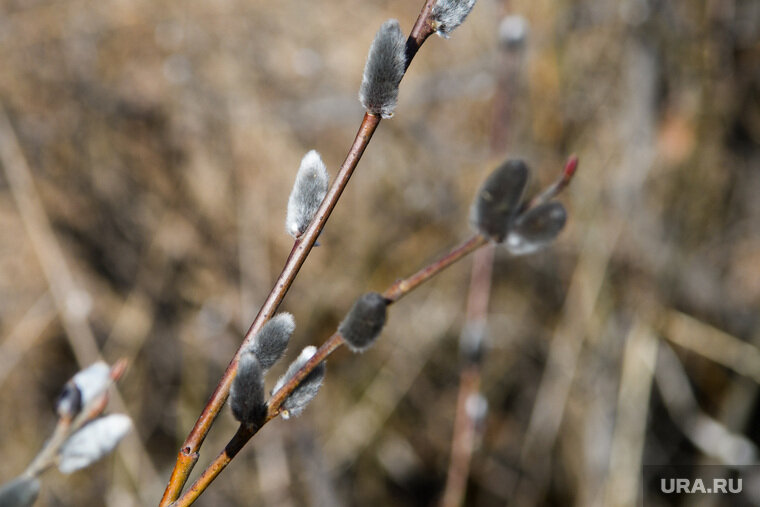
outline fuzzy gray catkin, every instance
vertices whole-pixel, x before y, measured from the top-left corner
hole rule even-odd
[[[479,190],[471,209],[471,223],[479,232],[499,242],[504,239],[519,207],[523,193],[527,183],[529,171],[527,165],[521,160],[513,159],[505,162],[490,174]]]
[[[356,302],[339,326],[338,330],[348,346],[354,352],[362,352],[368,349],[374,342],[381,332],[386,320],[387,302],[381,294],[374,292],[363,294]]]
[[[448,38],[453,30],[457,28],[462,23],[473,8],[476,0],[437,0],[432,10],[432,14],[433,26],[439,36]]]
[[[397,20],[392,19],[385,22],[380,28],[369,50],[367,61],[365,65],[359,96],[361,103],[369,113],[390,119],[396,106],[400,81],[404,75],[406,63],[406,42]]]
[[[95,400],[100,398],[111,384],[112,380],[110,375],[111,369],[107,364],[101,361],[93,364],[80,371],[70,379],[64,387],[56,402],[56,409],[59,416],[73,416],[83,409],[91,405]]]
[[[62,446],[59,455],[58,469],[65,474],[69,474],[88,466],[111,452],[130,430],[132,425],[130,418],[122,414],[111,414],[88,423],[72,435]]]
[[[40,481],[33,477],[22,476],[12,480],[0,487],[0,506],[5,507],[29,507],[33,505],[39,495],[40,485]]]
[[[281,414],[284,419],[288,419],[292,416],[297,416],[301,414],[306,407],[317,394],[323,382],[326,371],[325,361],[322,361],[308,374],[282,404],[282,410]],[[281,389],[301,368],[316,352],[316,347],[312,346],[305,347],[297,358],[291,364],[284,375],[279,378],[272,392],[275,393]]]
[[[269,370],[280,358],[284,352],[288,344],[290,338],[295,328],[295,322],[293,317],[290,313],[284,312],[275,316],[267,322],[264,325],[254,339],[252,345],[249,350],[254,353],[263,371]]]
[[[311,150],[303,157],[288,201],[286,221],[286,231],[296,239],[303,234],[314,217],[328,191],[329,177],[326,167],[317,151]]]
[[[542,204],[527,210],[516,219],[504,243],[508,250],[514,255],[521,255],[535,252],[552,242],[558,235],[565,225],[567,216],[565,209],[561,203],[555,201]]]
[[[254,352],[246,351],[239,357],[237,373],[233,381],[229,398],[232,415],[241,423],[247,425],[257,425],[261,423],[266,414],[266,403],[263,370]]]

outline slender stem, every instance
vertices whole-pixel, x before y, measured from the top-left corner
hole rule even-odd
[[[407,278],[397,281],[382,294],[391,305],[449,266],[487,243],[487,238],[477,234],[454,248],[437,260]],[[202,473],[184,495],[170,505],[174,507],[187,506],[192,504],[230,462],[245,444],[257,433],[260,428],[245,428],[241,426],[222,452],[217,457]],[[313,369],[344,343],[343,337],[337,331],[325,341],[315,353],[269,400],[267,416],[262,426],[279,415],[283,403]]]
[[[249,428],[244,425],[240,425],[236,433],[223,450],[209,466],[205,469],[203,473],[179,499],[170,505],[174,507],[191,505],[205,490],[237,454],[250,439],[258,430],[258,428]]]
[[[199,456],[199,449],[226,400],[237,369],[237,363],[241,350],[248,346],[263,325],[274,313],[284,297],[329,217],[380,121],[380,117],[366,113],[351,148],[335,180],[311,224],[300,238],[296,241],[283,269],[274,286],[246,334],[240,347],[231,361],[179,452],[175,465],[159,506],[165,507],[178,498]],[[430,22],[430,16],[435,0],[426,0],[406,43],[406,64],[407,68],[423,43],[434,31]]]
[[[473,251],[487,243],[487,239],[480,234],[476,234],[453,249],[441,258],[425,267],[409,277],[397,281],[383,293],[383,297],[391,303],[396,301],[418,286],[450,265]]]
[[[528,209],[537,205],[545,203],[563,191],[566,186],[570,183],[578,167],[578,157],[575,155],[571,155],[566,162],[563,168],[562,172],[557,180],[543,191],[528,202],[524,207],[524,209]]]
[[[23,474],[33,477],[37,476],[52,465],[58,452],[65,441],[71,433],[72,419],[69,417],[61,417],[58,421],[52,436],[46,443],[44,447],[27,468]]]
[[[432,9],[437,0],[425,0],[423,7],[411,31],[406,44],[406,68],[408,68],[415,55],[427,38],[435,32],[432,26],[431,19]]]
[[[479,392],[481,376],[479,364],[471,363],[460,372],[460,381],[452,443],[451,455],[445,488],[440,507],[458,507],[462,505],[465,497],[473,449],[477,434],[477,423],[467,411],[468,400]]]
[[[344,341],[340,333],[336,332],[325,341],[308,361],[275,393],[272,396],[268,403],[267,422],[278,416],[281,412],[281,406],[309,373],[330,355],[334,351],[342,345]]]
[[[489,245],[475,253],[474,257],[467,304],[466,320],[460,339],[463,366],[460,371],[459,380],[459,389],[452,440],[450,461],[444,493],[441,502],[441,507],[456,507],[463,504],[473,451],[478,434],[478,422],[468,410],[468,400],[479,393],[481,380],[482,352],[490,295],[494,254],[494,245]]]

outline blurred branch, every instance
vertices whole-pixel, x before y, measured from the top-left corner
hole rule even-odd
[[[73,352],[80,366],[84,367],[101,359],[96,340],[87,318],[89,302],[89,295],[78,287],[67,264],[62,250],[56,238],[34,184],[32,173],[22,152],[15,133],[3,107],[0,104],[0,159],[12,194],[16,202],[20,215],[46,277],[54,303],[60,316]],[[118,447],[118,451],[135,483],[143,485],[135,490],[145,495],[141,503],[146,503],[149,493],[157,484],[158,474],[145,448],[138,437],[131,435],[131,445]],[[128,409],[116,388],[113,394],[113,402],[116,409],[129,415]]]
[[[494,251],[492,244],[474,254],[472,271],[467,303],[466,318],[460,338],[460,352],[463,364],[459,374],[459,386],[448,473],[441,504],[444,507],[455,507],[461,505],[464,501],[472,454],[478,435],[478,430],[482,428],[483,414],[473,413],[472,405],[479,395],[481,379],[481,367],[490,294]]]

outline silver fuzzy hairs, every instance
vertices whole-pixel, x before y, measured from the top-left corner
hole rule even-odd
[[[318,210],[328,190],[329,177],[325,165],[317,151],[311,150],[302,159],[288,203],[286,221],[286,231],[297,239],[303,234]]]
[[[438,0],[432,10],[433,26],[440,37],[448,38],[453,30],[457,28],[463,22],[474,6],[476,0]]]
[[[385,22],[380,28],[370,48],[362,79],[359,95],[361,103],[369,113],[384,118],[388,118],[392,116],[397,103],[399,84],[404,74],[406,62],[405,49],[405,38],[396,19],[392,19]]]

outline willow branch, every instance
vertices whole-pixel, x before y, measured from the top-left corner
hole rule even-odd
[[[267,417],[260,427],[247,427],[242,424],[224,449],[204,471],[181,498],[170,505],[174,507],[190,506],[205,490],[263,425],[280,415],[283,403],[311,371],[344,343],[343,337],[337,331],[326,340],[297,373],[276,392],[272,396],[268,403]],[[454,263],[486,244],[488,240],[480,234],[476,234],[451,250],[440,258],[412,275],[396,282],[383,293],[389,305],[397,301]]]
[[[237,370],[238,359],[242,350],[248,346],[264,324],[276,311],[282,301],[321,232],[380,122],[380,117],[366,113],[346,158],[313,221],[301,237],[295,241],[293,248],[277,280],[246,334],[240,347],[231,361],[192,429],[180,449],[175,465],[159,506],[165,507],[177,499],[199,457],[199,450],[214,421],[221,410],[227,398]],[[411,32],[406,44],[406,64],[407,68],[423,43],[434,32],[430,20],[430,14],[435,0],[426,0],[421,12]]]

